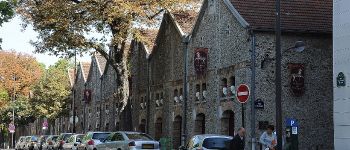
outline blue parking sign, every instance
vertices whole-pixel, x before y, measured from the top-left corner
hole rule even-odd
[[[294,127],[298,127],[298,123],[296,119],[288,118],[286,120],[286,125],[289,126]]]

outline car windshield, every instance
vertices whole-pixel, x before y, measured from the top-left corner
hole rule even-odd
[[[31,139],[31,141],[38,141],[38,138],[36,136],[32,136]]]
[[[26,142],[30,142],[31,138],[32,137],[27,137],[26,140]]]
[[[66,141],[72,134],[64,134],[60,135],[57,139],[58,140],[62,140]]]
[[[73,135],[71,134],[65,134],[63,138],[64,142],[65,141]]]
[[[56,141],[58,138],[58,136],[54,136],[50,139],[53,141]]]
[[[217,137],[219,138],[206,138],[203,142],[203,147],[209,149],[228,150],[230,150],[229,146],[230,144],[231,139],[227,138],[221,138]]]
[[[126,135],[129,139],[136,140],[153,140],[151,137],[146,134],[140,133],[127,133]]]
[[[94,133],[92,137],[92,139],[99,140],[108,138],[106,137],[111,133]]]

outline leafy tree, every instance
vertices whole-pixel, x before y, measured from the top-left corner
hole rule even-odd
[[[12,117],[12,110],[14,107],[16,115],[15,124],[21,124],[28,123],[28,121],[33,121],[33,116],[35,116],[35,112],[33,111],[32,107],[29,102],[30,93],[31,86],[37,82],[42,74],[42,70],[38,62],[31,56],[24,54],[18,53],[11,51],[0,51],[0,104],[0,125],[6,126],[10,121]],[[12,102],[11,100],[14,94],[14,90],[16,94],[16,101]]]
[[[4,22],[7,22],[13,17],[15,13],[14,9],[16,2],[15,0],[2,0],[4,1],[0,1],[0,25],[1,27]],[[0,44],[1,44],[2,40],[0,37]],[[1,45],[0,45],[0,49],[1,49]]]
[[[39,80],[43,72],[39,64],[34,57],[31,56],[26,54],[21,53],[17,53],[13,51],[0,51],[0,85],[7,91],[9,95],[13,95],[14,90],[18,95],[22,95],[29,96],[30,92],[30,87]]]
[[[142,27],[151,27],[157,23],[157,16],[162,13],[165,9],[172,10],[178,9],[186,5],[191,0],[23,0],[19,5],[18,11],[22,16],[23,20],[27,23],[33,25],[35,31],[39,33],[39,39],[31,43],[36,46],[36,52],[43,53],[48,52],[55,55],[65,55],[70,57],[74,55],[74,50],[81,54],[93,50],[98,52],[107,59],[109,64],[116,71],[117,77],[118,90],[115,94],[117,99],[121,100],[126,104],[129,93],[128,71],[127,67],[129,51],[126,44],[131,35],[138,41],[145,41],[146,37],[143,37],[140,31]],[[111,38],[111,53],[106,43],[110,36]]]
[[[67,70],[70,66],[69,61],[64,59],[60,59],[55,65],[49,67],[38,83],[33,88],[33,97],[30,101],[34,108],[35,112],[37,112],[37,116],[45,117],[51,120],[55,119],[63,113],[68,112],[66,109],[69,102],[70,87],[68,77]]]

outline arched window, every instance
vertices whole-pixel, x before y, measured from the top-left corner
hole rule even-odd
[[[178,103],[179,102],[179,98],[178,91],[179,90],[175,89],[173,94],[174,100],[174,104]]]
[[[200,87],[201,89],[200,84],[196,84],[196,91],[195,95],[196,97],[196,101],[199,101],[200,99]]]
[[[236,86],[235,83],[236,85],[235,76],[231,76],[230,79],[229,84],[230,82],[229,88],[229,92],[230,90],[231,95],[234,95],[236,90],[235,87]]]
[[[106,123],[105,126],[105,131],[109,131],[109,123]]]
[[[139,127],[139,132],[145,133],[146,131],[144,130],[146,130],[145,126],[146,128],[146,120],[144,119],[142,119],[140,124]]]
[[[223,115],[221,119],[221,134],[225,135],[234,136],[234,126],[235,128],[234,119],[234,112],[232,110],[228,110],[223,112]]]
[[[173,143],[174,149],[178,149],[181,145],[181,141],[182,129],[182,117],[180,116],[176,116],[173,124]]]
[[[221,81],[221,87],[222,87],[221,91],[221,95],[222,97],[226,97],[228,94],[227,83],[227,79],[225,78],[224,77]]]
[[[160,140],[161,136],[162,138],[162,118],[157,118],[155,125],[155,140],[158,140],[156,141]]]
[[[120,129],[120,124],[121,123],[117,122],[115,124],[115,131],[119,131]]]
[[[203,101],[205,101],[207,97],[207,87],[206,83],[202,83],[202,93]]]
[[[195,134],[205,134],[205,115],[202,113],[198,114],[197,114],[195,122]]]

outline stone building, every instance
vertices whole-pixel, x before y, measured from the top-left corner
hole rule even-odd
[[[157,139],[164,137],[172,137],[174,147],[180,145],[183,115],[182,111],[184,59],[184,49],[188,47],[188,87],[187,128],[188,138],[194,134],[215,133],[233,135],[235,130],[242,126],[247,127],[247,150],[251,142],[251,105],[259,98],[264,104],[264,108],[256,110],[255,129],[258,138],[264,130],[266,124],[275,125],[275,61],[274,2],[249,0],[245,1],[231,0],[204,0],[203,4],[195,24],[188,34],[181,32],[181,27],[174,16],[169,13],[165,14],[154,45],[149,54],[146,53],[148,47],[141,43],[134,43],[132,63],[132,89],[134,128],[147,132]],[[282,2],[282,48],[283,52],[282,67],[282,101],[283,119],[292,118],[299,120],[299,149],[332,149],[333,145],[332,88],[332,59],[332,1],[290,1]],[[250,91],[255,94],[256,99],[251,99],[244,106],[244,123],[242,123],[242,108],[240,103],[236,100],[235,91],[238,85],[245,84],[252,87],[252,79],[255,79],[255,91]],[[305,44],[305,51],[299,51],[294,44]],[[183,43],[183,39],[187,34],[191,37],[189,44]],[[256,51],[256,59],[252,61],[252,51]],[[252,77],[252,69],[256,71],[255,78]],[[251,68],[254,61],[256,68]]]
[[[80,62],[77,67],[75,80],[74,85],[72,90],[75,95],[74,97],[75,101],[75,105],[76,115],[78,117],[78,121],[76,124],[76,132],[79,133],[84,133],[84,125],[85,127],[84,118],[84,110],[86,103],[85,105],[84,98],[84,92],[86,89],[86,83],[90,69],[90,62]],[[70,115],[71,117],[72,115],[72,111],[71,111]],[[68,131],[71,132],[71,130]]]

